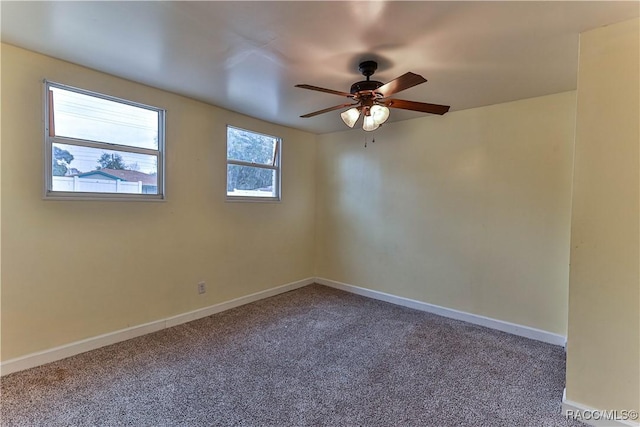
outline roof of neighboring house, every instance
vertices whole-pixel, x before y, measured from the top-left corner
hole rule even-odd
[[[103,169],[82,173],[77,175],[78,177],[82,177],[94,175],[102,175],[110,179],[120,180],[124,181],[135,182],[141,181],[143,185],[157,185],[157,175],[150,175],[142,172],[130,170],[120,170],[104,168]]]

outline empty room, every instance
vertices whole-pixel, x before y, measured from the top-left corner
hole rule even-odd
[[[294,1],[149,1],[1,1],[0,6],[0,237],[0,426],[639,426],[640,386],[640,3],[633,1],[508,2]]]

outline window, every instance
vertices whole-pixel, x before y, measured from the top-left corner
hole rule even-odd
[[[45,82],[45,198],[154,199],[164,199],[164,110],[51,82]]]
[[[276,137],[257,133],[233,127],[227,125],[227,200],[280,201],[280,167],[281,139]]]

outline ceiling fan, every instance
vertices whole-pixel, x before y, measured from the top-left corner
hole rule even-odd
[[[388,98],[392,95],[428,81],[420,75],[409,72],[385,84],[381,82],[369,79],[376,71],[378,64],[374,61],[364,61],[359,64],[359,70],[365,76],[367,80],[356,82],[351,86],[350,93],[304,84],[295,85],[296,87],[328,93],[346,97],[356,102],[345,103],[303,115],[299,117],[307,118],[348,107],[350,108],[340,114],[345,124],[352,128],[358,120],[363,114],[363,130],[372,132],[389,118],[389,108],[403,109],[441,115],[449,111],[449,106]]]

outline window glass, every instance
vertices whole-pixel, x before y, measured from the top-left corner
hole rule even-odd
[[[52,191],[57,191],[141,194],[158,194],[157,156],[133,153],[64,144],[54,143],[52,149]]]
[[[230,127],[228,129],[227,158],[229,159],[267,165],[274,165],[275,159],[275,151],[278,139],[274,137],[260,134],[236,128]]]
[[[276,170],[265,169],[254,167],[229,164],[227,172],[228,177],[227,188],[227,196],[278,197],[275,186],[276,180]]]
[[[57,136],[103,142],[152,149],[158,149],[158,111],[151,110],[59,88],[51,87],[51,94],[53,101],[53,136]]]

